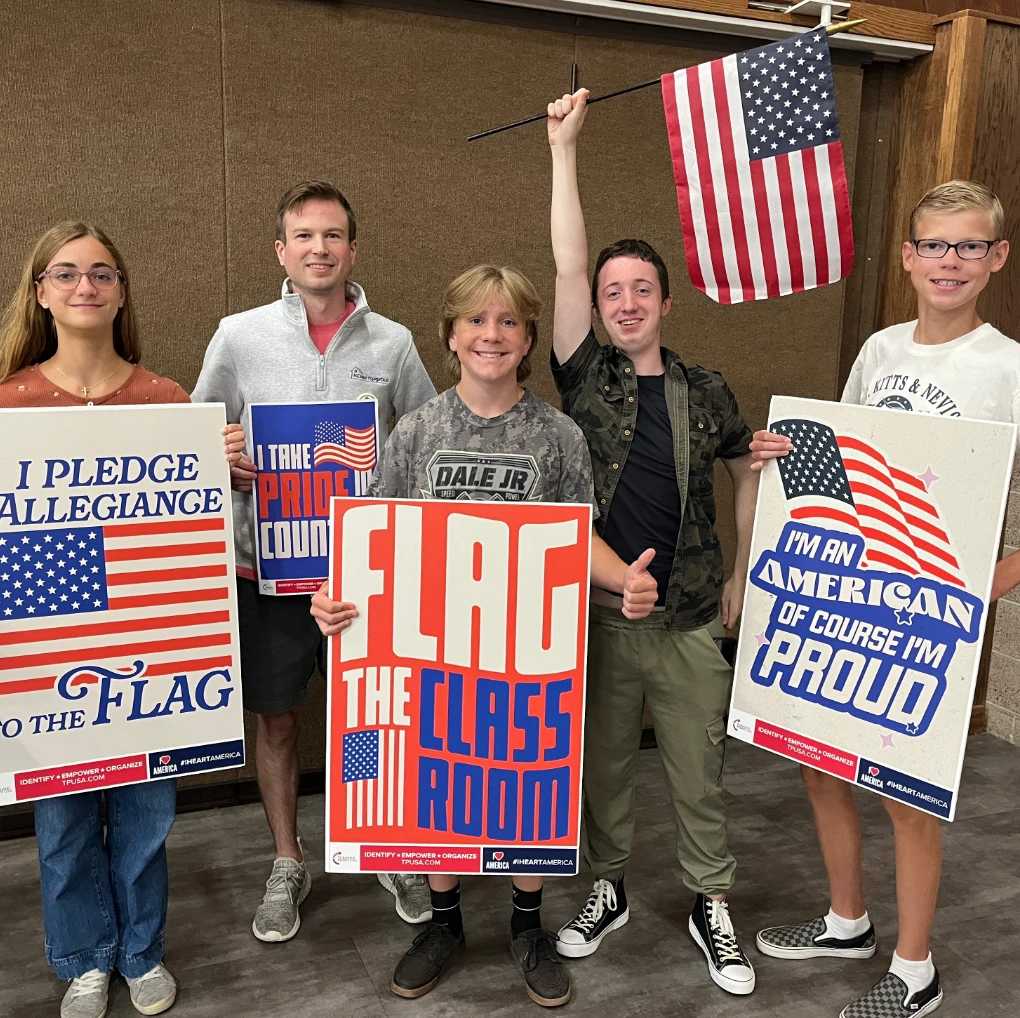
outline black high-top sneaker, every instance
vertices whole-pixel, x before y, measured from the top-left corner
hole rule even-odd
[[[699,892],[689,922],[689,929],[692,937],[705,954],[711,978],[715,983],[728,992],[741,995],[750,994],[755,986],[754,969],[738,944],[728,911],[726,900],[716,901]]]
[[[556,949],[559,954],[569,957],[585,957],[596,951],[605,935],[625,925],[629,919],[629,912],[621,882],[620,887],[621,895],[618,899],[617,887],[613,882],[603,879],[597,879],[585,905],[577,916],[559,930]]]

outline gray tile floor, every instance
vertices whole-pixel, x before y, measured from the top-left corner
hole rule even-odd
[[[254,940],[249,924],[272,858],[260,806],[248,806],[182,816],[169,839],[172,888],[167,962],[182,984],[174,1015],[191,1018],[286,1016],[290,1018],[537,1018],[508,952],[509,881],[497,878],[466,878],[463,887],[469,954],[431,994],[417,1001],[403,1001],[388,991],[393,965],[413,936],[373,877],[323,877],[320,848],[323,834],[322,797],[301,801],[301,824],[316,883],[304,908],[301,932],[290,944],[267,945]],[[896,939],[891,834],[878,796],[859,794],[866,839],[866,877],[869,907],[880,934],[880,952],[872,961],[784,963],[755,953],[752,935],[763,924],[807,919],[826,908],[824,876],[796,766],[739,743],[732,743],[727,771],[732,845],[741,867],[731,900],[736,926],[757,967],[758,988],[751,998],[732,998],[709,982],[702,959],[685,930],[691,898],[680,882],[673,844],[673,823],[655,750],[640,753],[639,842],[627,877],[632,920],[592,957],[571,964],[576,995],[567,1012],[580,1018],[642,1016],[830,1018],[882,975]],[[945,828],[945,871],[933,954],[947,986],[944,1016],[1020,1015],[1020,750],[986,735],[971,740],[965,768],[960,819]],[[34,840],[0,843],[0,1015],[16,1018],[56,1018],[63,986],[44,965]],[[548,882],[543,909],[547,925],[554,927],[571,916],[587,895],[588,878]],[[116,982],[111,995],[109,1018],[134,1016],[123,981]]]

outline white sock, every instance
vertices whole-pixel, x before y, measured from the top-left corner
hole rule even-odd
[[[860,936],[866,932],[871,924],[867,912],[859,919],[849,919],[836,914],[831,908],[825,917],[827,934],[841,940],[848,940]]]
[[[919,992],[929,986],[935,978],[935,969],[930,951],[925,961],[911,961],[903,959],[894,951],[889,971],[900,978],[907,986],[911,994]]]

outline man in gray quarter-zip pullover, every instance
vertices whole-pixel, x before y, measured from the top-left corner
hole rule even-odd
[[[356,218],[346,198],[330,183],[309,180],[293,188],[281,199],[277,216],[276,253],[287,274],[279,301],[222,319],[206,353],[193,398],[195,402],[224,402],[228,421],[251,433],[247,407],[262,402],[328,402],[366,398],[378,401],[379,443],[384,445],[392,422],[431,399],[436,394],[408,329],[371,311],[362,288],[348,279],[356,254]],[[299,906],[311,887],[297,835],[299,707],[318,659],[324,674],[323,640],[305,597],[261,595],[255,581],[254,521],[251,490],[256,468],[246,455],[233,471],[233,513],[244,707],[257,714],[256,765],[266,816],[275,841],[276,861],[252,926],[256,938],[271,942],[291,939],[300,927]]]

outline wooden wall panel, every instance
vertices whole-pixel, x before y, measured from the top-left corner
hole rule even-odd
[[[852,195],[855,253],[855,269],[846,282],[841,338],[837,371],[836,392],[841,393],[858,352],[870,335],[877,330],[880,310],[880,289],[883,272],[892,163],[899,110],[899,94],[903,70],[899,65],[877,62],[865,68],[862,80],[861,109],[855,180]]]
[[[910,320],[916,316],[915,294],[909,278],[903,270],[900,252],[902,242],[908,238],[910,213],[922,194],[938,181],[939,150],[952,25],[938,26],[935,49],[929,57],[911,62],[904,68],[900,91],[900,107],[892,178],[894,182],[887,211],[888,223],[885,242],[881,310],[878,324],[880,328],[899,322]]]
[[[1000,273],[993,278],[981,299],[979,310],[983,317],[1011,337],[1020,339],[1020,133],[1017,128],[1020,111],[1020,27],[989,23],[985,39],[984,70],[985,86],[982,90],[977,112],[972,176],[992,187],[1002,202],[1005,211],[1006,235],[1016,246]]]

